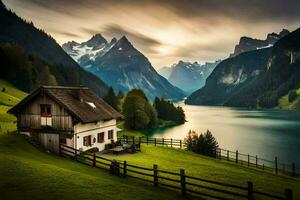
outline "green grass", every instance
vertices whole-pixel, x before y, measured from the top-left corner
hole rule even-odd
[[[277,108],[284,109],[300,109],[300,88],[295,92],[299,95],[298,96],[293,102],[289,102],[288,98],[288,94],[284,96],[283,96],[279,99]]]
[[[32,146],[20,135],[12,134],[6,132],[16,130],[15,117],[5,113],[11,107],[6,105],[0,105],[0,182],[0,189],[1,199],[108,199],[178,199],[182,198],[179,193],[160,188],[155,188],[148,184],[139,182],[132,179],[124,179],[110,175],[104,171],[87,166],[65,158],[58,157],[40,150]],[[246,167],[238,166],[233,163],[225,161],[221,161],[182,150],[163,147],[156,147],[143,145],[141,153],[116,156],[108,155],[108,157],[120,160],[127,160],[129,164],[134,164],[152,168],[153,164],[158,164],[159,169],[168,170],[178,172],[181,168],[186,170],[186,174],[218,181],[242,185],[245,186],[247,181],[253,181],[255,190],[259,190],[282,195],[285,188],[290,188],[294,190],[295,196],[299,198],[300,190],[300,180],[284,176],[279,176],[254,169],[250,169]],[[17,95],[16,104],[25,94],[14,88],[6,82],[0,81],[1,85],[3,82],[7,88],[10,95]],[[145,134],[140,131],[132,131],[124,129],[119,135],[128,135],[141,136]],[[119,127],[123,127],[122,122]]]
[[[27,143],[23,137],[10,134],[0,133],[0,193],[2,199],[92,199],[180,199],[180,195],[175,192],[171,192],[165,189],[159,188],[154,188],[150,185],[142,184],[131,179],[126,180],[112,175],[105,171],[87,166],[68,159],[59,157],[39,150]]]
[[[284,188],[291,188],[299,199],[300,191],[300,179],[281,175],[282,176],[277,176],[274,174],[251,168],[244,166],[237,165],[233,162],[223,161],[218,160],[183,150],[164,147],[160,147],[152,145],[142,145],[142,152],[134,154],[114,155],[106,155],[108,158],[122,161],[126,160],[128,164],[130,164],[152,168],[153,164],[157,164],[159,169],[177,172],[181,169],[185,169],[186,174],[198,177],[229,183],[245,186],[247,185],[247,181],[251,181],[255,184],[253,189],[268,192],[272,194],[284,195]]]
[[[148,184],[143,184],[131,179],[125,179],[110,175],[108,172],[87,166],[71,160],[54,155],[38,149],[29,144],[23,136],[6,132],[16,130],[15,117],[6,113],[10,106],[0,105],[0,112],[0,195],[1,199],[59,199],[150,199],[180,199],[182,198],[178,192],[174,192],[161,188],[155,188]],[[16,90],[10,90],[17,94],[23,94]]]
[[[0,80],[0,105],[3,105],[12,106],[16,104],[28,94],[22,91],[17,89],[9,83],[1,79]]]

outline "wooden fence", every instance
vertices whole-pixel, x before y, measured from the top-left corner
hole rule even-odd
[[[257,190],[254,189],[254,184],[249,181],[243,186],[215,181],[189,175],[182,169],[178,172],[174,172],[162,170],[159,169],[158,165],[153,165],[153,168],[151,168],[130,164],[126,161],[120,161],[108,159],[94,154],[81,153],[80,151],[62,144],[60,146],[60,155],[74,159],[77,161],[94,167],[103,169],[108,171],[112,174],[124,178],[128,177],[140,180],[152,184],[156,187],[161,186],[174,190],[181,191],[181,195],[189,195],[205,197],[216,199],[246,199],[250,200],[257,199],[272,199],[293,200],[293,192],[289,189],[285,189],[283,195],[273,194]]]
[[[276,156],[273,161],[258,157],[257,155],[255,156],[247,154],[240,153],[239,151],[232,151],[220,148],[217,148],[215,158],[234,162],[237,164],[244,165],[242,166],[252,167],[277,174],[281,173],[295,177],[293,176],[299,175],[300,169],[296,167],[295,163],[289,164],[281,163]],[[177,148],[186,149],[187,147],[183,140],[179,139],[175,139],[169,138],[171,139],[161,138],[153,138],[145,136],[140,137],[128,136],[124,135],[124,136],[119,138],[119,141],[126,143],[136,143],[153,144],[156,146],[161,145],[159,146],[164,146]]]

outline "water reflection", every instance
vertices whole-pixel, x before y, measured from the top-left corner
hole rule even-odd
[[[180,105],[184,108],[188,122],[183,125],[167,128],[156,129],[147,133],[150,136],[157,137],[174,138],[183,139],[190,129],[194,130],[199,133],[207,130],[208,128],[214,134],[222,148],[233,150],[238,150],[241,152],[250,154],[273,160],[275,156],[278,156],[281,162],[289,163],[294,162],[300,167],[300,111],[272,110],[250,110],[221,107],[195,106]]]

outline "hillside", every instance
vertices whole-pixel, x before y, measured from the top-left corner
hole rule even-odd
[[[300,86],[300,66],[300,29],[297,30],[280,39],[273,47],[256,50],[240,54],[232,58],[227,59],[220,63],[207,80],[205,86],[191,95],[186,102],[189,104],[222,105],[237,107],[266,108],[272,108],[277,106],[279,100],[282,96],[286,95],[292,90],[298,89]]]
[[[294,100],[290,101],[289,98],[289,94],[285,95],[279,99],[277,108],[284,109],[300,109],[300,87],[297,91],[296,89],[296,94],[298,95]]]
[[[271,50],[270,48],[266,48],[255,51],[246,52],[232,58],[229,58],[223,61],[218,65],[207,79],[204,87],[196,91],[187,98],[185,103],[189,104],[216,105],[222,105],[226,102],[235,94],[242,90],[243,88],[257,80],[262,73],[266,71],[265,67],[268,61]]]
[[[7,82],[0,79],[0,88],[5,88],[6,92],[0,92],[0,164],[0,187],[1,199],[26,199],[30,200],[34,197],[36,199],[93,199],[138,199],[142,196],[146,199],[156,199],[160,198],[167,199],[181,199],[181,194],[160,188],[153,188],[152,185],[142,184],[136,181],[130,179],[128,180],[113,176],[104,171],[83,165],[68,159],[62,158],[38,149],[32,145],[22,136],[6,132],[16,130],[15,117],[5,112],[12,106],[5,106],[9,104],[13,105],[26,96],[25,93],[17,89]],[[12,97],[15,101],[9,101]]]
[[[124,36],[118,40],[114,38],[109,42],[100,34],[95,34],[90,40],[80,43],[74,42],[69,42],[63,45],[64,50],[75,60],[79,63],[82,68],[94,74],[103,80],[107,84],[112,86],[115,91],[127,92],[132,89],[142,89],[149,99],[154,99],[156,96],[171,99],[180,99],[184,97],[184,92],[170,84],[165,78],[158,74],[148,59]]]
[[[25,21],[19,17],[14,13],[6,8],[1,1],[0,12],[0,41],[1,47],[9,45],[22,50],[15,50],[11,53],[17,53],[17,55],[11,54],[11,58],[7,54],[7,49],[0,49],[1,58],[6,58],[7,60],[1,64],[1,77],[15,84],[15,82],[19,81],[18,87],[28,92],[34,89],[40,82],[35,79],[33,71],[38,71],[42,68],[45,74],[49,77],[51,77],[51,81],[47,81],[43,78],[43,82],[62,85],[86,85],[99,95],[102,96],[106,94],[108,87],[97,77],[81,69],[75,61],[69,56],[63,50],[52,37],[43,31],[38,29],[31,23]],[[8,68],[15,74],[10,74],[4,78],[4,74]],[[25,78],[17,76],[20,74],[25,74]],[[24,56],[18,57],[21,53]],[[33,60],[33,64],[29,63]]]

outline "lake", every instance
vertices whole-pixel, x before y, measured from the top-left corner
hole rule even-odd
[[[199,133],[210,130],[217,140],[220,147],[226,149],[234,151],[237,150],[243,154],[257,155],[262,158],[273,160],[277,156],[279,162],[288,164],[295,163],[297,168],[300,167],[300,111],[276,110],[252,110],[223,107],[205,106],[195,106],[180,104],[183,108],[185,112],[187,121],[185,124],[173,127],[156,129],[147,134],[152,137],[165,138],[184,139],[190,129]]]

